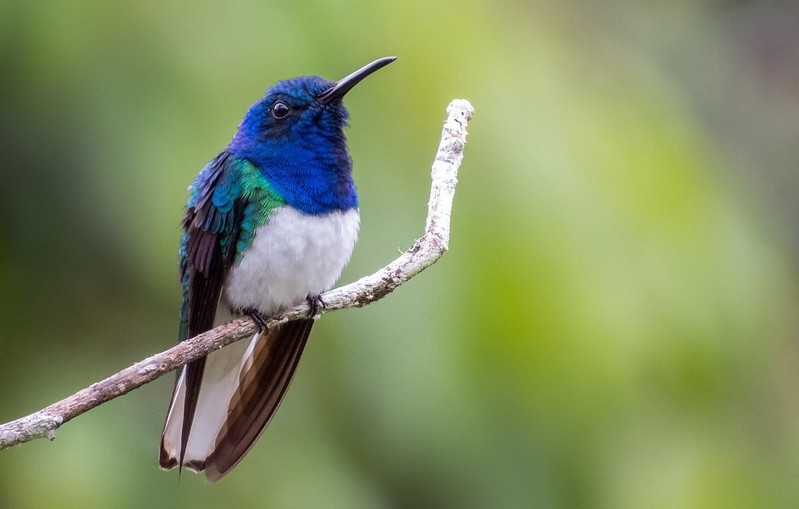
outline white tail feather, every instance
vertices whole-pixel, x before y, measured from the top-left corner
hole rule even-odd
[[[240,373],[252,354],[254,346],[260,335],[256,334],[249,341],[245,340],[239,341],[210,354],[207,357],[197,404],[184,457],[184,466],[192,471],[191,464],[202,464],[212,451],[218,434],[227,416],[229,403],[239,383]],[[168,413],[163,434],[163,448],[176,464],[180,462],[181,438],[185,397],[185,366],[176,385],[172,404]],[[223,304],[217,308],[216,321],[220,324],[229,322],[231,315]]]

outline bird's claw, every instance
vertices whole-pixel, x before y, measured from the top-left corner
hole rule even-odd
[[[245,314],[247,314],[255,323],[259,328],[259,332],[263,332],[267,327],[267,317],[260,312],[254,309],[245,310]]]
[[[308,316],[310,318],[316,317],[320,309],[325,309],[326,305],[322,299],[321,295],[309,295],[306,299],[310,308]]]

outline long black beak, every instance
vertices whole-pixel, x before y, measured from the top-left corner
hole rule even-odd
[[[345,94],[366,77],[394,61],[397,57],[392,56],[379,59],[369,64],[341,79],[335,83],[332,87],[318,95],[317,99],[324,103],[329,103],[342,98]]]

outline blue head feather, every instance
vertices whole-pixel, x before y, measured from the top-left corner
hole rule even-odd
[[[336,210],[347,210],[358,206],[357,197],[351,174],[352,162],[346,146],[346,140],[343,130],[347,123],[348,113],[340,99],[327,102],[319,99],[320,94],[332,88],[335,84],[320,77],[313,76],[282,81],[267,90],[265,97],[253,104],[245,116],[227,150],[235,157],[247,159],[257,167],[275,192],[290,205],[308,214],[323,214]]]

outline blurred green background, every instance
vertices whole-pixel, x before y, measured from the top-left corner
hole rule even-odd
[[[422,233],[430,170],[448,100],[464,96],[476,106],[455,203],[450,251],[438,264],[375,306],[329,314],[317,325],[292,389],[268,431],[236,470],[216,485],[156,469],[156,449],[173,381],[171,375],[90,412],[62,428],[55,443],[42,440],[0,452],[0,508],[284,507],[303,508],[791,508],[799,506],[799,226],[799,4],[790,0],[633,2],[628,0],[510,1],[300,2],[3,1],[0,6],[0,422],[23,416],[174,343],[177,327],[176,249],[186,188],[200,168],[226,145],[247,108],[276,80],[310,73],[337,79],[377,57],[397,54],[399,60],[358,87],[347,99],[352,118],[348,133],[361,200],[362,237],[343,282],[380,268]]]

